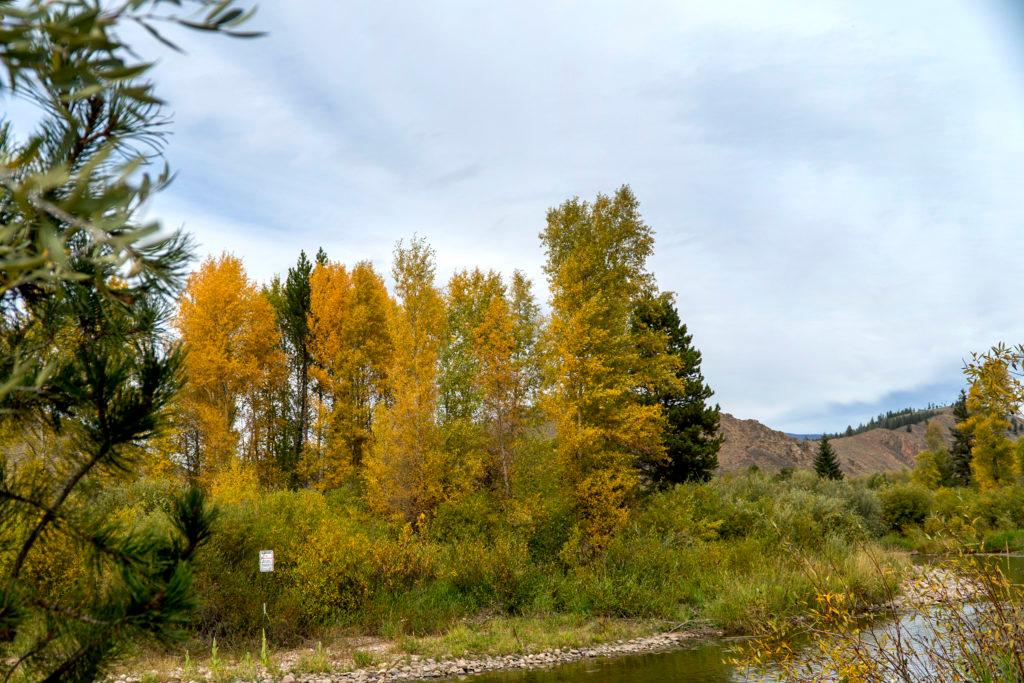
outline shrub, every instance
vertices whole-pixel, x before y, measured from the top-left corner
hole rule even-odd
[[[908,526],[921,524],[928,515],[931,509],[932,497],[928,490],[916,484],[895,484],[880,490],[879,495],[882,511],[882,520],[887,528],[898,531],[905,530]]]
[[[491,537],[497,524],[498,520],[490,495],[485,492],[478,492],[463,497],[455,501],[446,502],[438,506],[429,527],[429,536],[436,541],[453,542],[469,539],[478,539]]]
[[[346,520],[333,517],[324,520],[297,553],[293,579],[305,622],[315,624],[328,623],[333,617],[362,608],[375,592],[393,592],[412,587],[416,582],[433,575],[433,562],[429,547],[415,541],[407,525],[395,539],[385,536],[370,537],[363,529],[346,524]]]
[[[981,547],[982,552],[1019,552],[1024,550],[1024,530],[1015,529],[1013,530],[1003,530],[991,532],[985,535]]]
[[[976,514],[988,524],[990,528],[1017,528],[1024,527],[1024,487],[1013,486],[995,488],[984,491],[978,496]]]

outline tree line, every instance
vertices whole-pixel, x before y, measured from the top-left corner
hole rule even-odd
[[[459,271],[439,287],[434,250],[418,236],[395,246],[390,274],[394,292],[369,261],[346,265],[320,250],[311,262],[304,252],[286,274],[262,286],[250,280],[240,259],[226,253],[206,260],[188,279],[174,320],[189,380],[173,404],[173,428],[153,446],[158,466],[179,468],[200,485],[211,486],[224,473],[248,468],[264,486],[330,488],[359,485],[373,509],[416,525],[428,520],[438,505],[483,489],[500,498],[512,495],[516,477],[530,477],[523,453],[547,442],[563,475],[563,494],[573,501],[580,521],[574,547],[583,554],[599,546],[624,520],[630,506],[643,489],[710,477],[717,465],[719,411],[700,369],[701,357],[680,317],[673,294],[659,291],[646,264],[654,248],[653,230],[643,222],[635,195],[627,186],[587,202],[576,197],[549,211],[541,239],[550,294],[550,316],[543,315],[528,278],[517,270],[508,277],[476,268]]]
[[[949,406],[929,404],[925,409],[918,409],[908,407],[903,409],[886,411],[871,419],[866,423],[862,423],[855,427],[849,425],[843,432],[829,435],[834,438],[857,435],[878,428],[893,430],[912,425],[926,422],[945,411]]]

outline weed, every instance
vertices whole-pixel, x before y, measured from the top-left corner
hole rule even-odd
[[[190,652],[186,649],[184,659],[182,666],[182,676],[187,681],[195,678],[197,674],[195,666],[190,657]]]
[[[372,653],[362,650],[355,650],[352,654],[354,664],[356,668],[364,668],[372,666],[376,663],[376,658]]]
[[[330,672],[332,668],[331,663],[324,650],[321,642],[318,641],[315,649],[312,653],[304,654],[300,657],[293,670],[300,673],[326,673]]]
[[[261,639],[260,662],[265,671],[271,671],[271,662],[266,635],[265,627],[261,632]]]
[[[258,674],[257,667],[250,652],[246,652],[243,657],[243,659],[236,668],[235,674],[240,678],[247,680],[253,680],[257,678]]]

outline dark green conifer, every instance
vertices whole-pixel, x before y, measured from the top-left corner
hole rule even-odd
[[[294,404],[289,411],[290,418],[290,446],[282,454],[283,458],[279,465],[288,476],[292,485],[297,485],[296,467],[301,458],[309,430],[310,367],[311,359],[308,319],[311,301],[310,278],[313,266],[303,250],[301,251],[296,265],[289,269],[285,281],[275,280],[271,287],[269,297],[276,310],[278,322],[284,341],[291,371],[294,396]]]
[[[973,445],[973,434],[962,425],[968,416],[966,391],[961,390],[959,397],[953,405],[953,415],[956,423],[949,429],[952,437],[952,444],[950,448],[950,457],[952,469],[952,478],[955,485],[966,486],[970,484],[972,478],[971,467],[971,453]]]
[[[817,454],[815,458],[814,465],[815,472],[821,477],[836,480],[841,480],[844,476],[833,448],[830,443],[827,435],[823,435],[820,440]]]
[[[707,481],[718,466],[718,453],[723,437],[718,433],[720,410],[718,405],[710,406],[707,401],[714,395],[701,373],[701,353],[692,343],[692,336],[680,319],[671,294],[665,293],[646,300],[639,304],[633,318],[634,330],[661,333],[667,336],[666,351],[680,360],[676,375],[682,387],[661,388],[644,397],[646,401],[660,403],[664,408],[667,424],[663,437],[667,457],[654,461],[645,460],[640,463],[641,472],[656,485],[663,486],[688,481]]]

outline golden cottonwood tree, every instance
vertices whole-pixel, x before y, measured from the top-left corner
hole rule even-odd
[[[475,328],[474,352],[477,359],[477,374],[481,403],[480,420],[486,435],[490,469],[489,479],[508,497],[512,492],[512,480],[522,440],[531,422],[539,380],[537,345],[540,323],[539,309],[532,297],[529,280],[519,271],[514,271],[509,292],[492,297]]]
[[[438,357],[445,325],[444,301],[434,284],[434,253],[424,240],[414,238],[407,247],[401,243],[396,247],[393,274],[399,305],[393,320],[392,334],[396,342],[390,374],[392,403],[381,412],[375,426],[376,436],[365,470],[368,501],[377,510],[400,515],[411,522],[426,518],[439,503],[462,494],[471,487],[476,475],[462,464],[447,457],[437,420],[438,400]]]
[[[1007,435],[1010,425],[1009,416],[1015,413],[1018,406],[1014,382],[1006,362],[998,357],[991,357],[978,366],[967,399],[968,417],[963,426],[973,435],[973,445],[971,451],[971,468],[974,479],[982,490],[988,489],[1011,483],[1020,476],[1021,465],[1015,455],[1015,450]]]
[[[348,351],[346,347],[351,293],[351,279],[344,265],[335,261],[316,265],[310,277],[310,308],[308,316],[309,348],[312,363],[309,371],[314,383],[317,399],[314,403],[312,420],[315,438],[303,455],[301,469],[307,482],[321,488],[332,488],[341,484],[353,471],[352,459],[341,438],[345,428],[340,424],[344,415],[335,397],[345,393],[344,383],[347,376]]]
[[[394,348],[390,327],[393,305],[382,279],[368,262],[358,263],[349,274],[342,264],[329,262],[316,266],[311,278],[311,307],[309,325],[313,361],[312,374],[323,398],[317,414],[317,442],[305,465],[306,473],[316,485],[324,489],[340,486],[362,463],[370,447],[374,413],[388,395],[387,379]]]
[[[191,275],[181,301],[176,323],[186,353],[185,364],[187,383],[177,400],[178,418],[175,447],[191,466],[193,475],[227,468],[236,454],[265,467],[272,456],[266,439],[273,427],[263,423],[266,412],[263,402],[270,389],[286,380],[286,368],[273,309],[268,301],[248,278],[240,260],[228,254],[206,260],[198,271]]]
[[[515,349],[515,360],[518,376],[517,384],[522,403],[532,411],[536,406],[542,381],[541,338],[544,322],[538,305],[532,291],[532,283],[521,271],[515,270],[512,276],[509,294],[509,302],[514,323]]]
[[[638,201],[625,185],[611,197],[599,194],[592,204],[575,198],[548,212],[546,229],[540,234],[547,256],[545,267],[551,290],[551,318],[548,334],[549,351],[547,408],[556,430],[558,455],[576,500],[581,523],[566,551],[570,553],[601,547],[626,520],[629,503],[637,487],[636,462],[639,456],[655,460],[664,450],[661,434],[665,423],[660,405],[642,404],[637,394],[637,369],[644,365],[630,330],[631,313],[636,303],[655,289],[646,263],[653,250],[653,233],[640,217]]]
[[[449,457],[475,471],[483,471],[487,455],[487,436],[483,418],[483,388],[480,381],[481,361],[478,345],[478,330],[492,301],[505,295],[500,275],[492,271],[485,273],[478,269],[457,272],[451,278],[445,290],[444,298],[446,311],[444,332],[439,359],[439,411],[444,448]]]
[[[471,422],[478,417],[481,403],[481,393],[477,378],[479,363],[476,351],[476,330],[483,320],[492,300],[504,296],[504,287],[498,274],[493,271],[485,273],[478,269],[457,272],[451,278],[445,290],[446,319],[444,336],[440,358],[440,409],[444,423]]]
[[[936,420],[932,420],[927,424],[925,436],[927,448],[916,456],[915,466],[911,474],[912,480],[929,488],[936,488],[940,486],[950,486],[953,482],[953,470],[948,447],[943,436],[943,429]]]
[[[495,296],[491,300],[480,322],[475,328],[475,346],[479,361],[478,375],[481,394],[482,419],[487,431],[491,468],[505,496],[511,495],[511,483],[517,439],[522,432],[525,415],[524,395],[521,386],[521,370],[516,361],[515,322],[508,301],[502,296]]]

